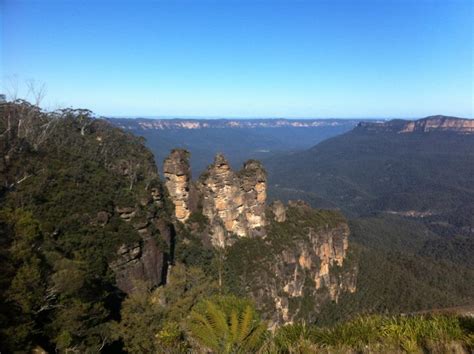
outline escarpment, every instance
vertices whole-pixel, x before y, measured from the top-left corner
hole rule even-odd
[[[389,132],[402,134],[417,133],[442,132],[449,132],[459,134],[474,134],[474,120],[440,115],[435,116],[430,116],[422,119],[414,120],[406,120],[396,119],[381,123],[360,122],[357,128],[371,132]]]
[[[312,318],[324,302],[337,300],[344,291],[353,291],[355,274],[348,261],[348,226],[339,213],[316,210],[298,202],[285,205],[279,201],[267,206],[267,175],[260,162],[248,160],[239,171],[234,171],[222,154],[218,155],[202,176],[193,182],[189,165],[190,154],[184,150],[173,150],[163,165],[164,180],[160,178],[153,156],[140,139],[113,127],[103,120],[93,119],[88,111],[64,110],[51,115],[24,103],[4,106],[0,122],[0,175],[1,227],[6,239],[13,244],[16,221],[29,224],[36,235],[29,235],[39,247],[29,247],[43,263],[45,290],[49,303],[37,306],[55,306],[55,299],[73,297],[78,299],[85,293],[98,302],[121,298],[123,292],[131,295],[137,288],[166,286],[168,272],[175,263],[182,263],[190,267],[202,267],[221,287],[254,299],[271,323],[276,325],[293,321],[298,318]],[[60,281],[65,286],[56,286]]]
[[[322,304],[332,301],[337,302],[342,292],[355,292],[357,267],[347,260],[349,249],[349,229],[346,219],[338,212],[313,209],[302,201],[290,202],[286,207],[280,200],[266,206],[266,173],[259,161],[249,160],[240,171],[235,172],[222,154],[217,154],[214,161],[197,181],[182,183],[178,188],[182,190],[196,189],[198,200],[195,212],[200,213],[208,222],[200,237],[209,240],[212,247],[224,250],[225,278],[229,287],[237,293],[243,292],[254,299],[273,326],[301,319],[313,321]],[[183,193],[175,193],[177,177],[169,174],[173,170],[167,166],[182,165],[174,170],[178,175],[189,174],[189,161],[187,152],[174,150],[165,161],[165,173],[169,195],[175,206],[181,206]],[[175,218],[180,221],[181,210],[175,208]]]
[[[171,252],[173,225],[167,221],[170,217],[164,206],[166,201],[153,156],[140,139],[115,127],[103,120],[92,118],[90,111],[66,109],[47,114],[25,101],[3,104],[0,119],[0,156],[0,201],[13,210],[27,209],[40,228],[44,242],[41,249],[49,255],[54,254],[49,268],[62,273],[61,265],[69,261],[81,268],[77,271],[93,278],[80,281],[92,285],[100,277],[111,279],[107,287],[117,287],[124,292],[131,293],[139,281],[153,287],[164,283]],[[56,288],[51,288],[51,294],[57,297]]]
[[[229,250],[228,262],[229,274],[236,289],[246,289],[266,315],[272,325],[288,323],[298,320],[314,321],[322,305],[331,301],[337,302],[342,293],[356,291],[357,266],[348,260],[348,251],[349,227],[340,213],[331,211],[315,210],[301,202],[290,202],[286,208],[279,202],[274,204],[268,212],[271,217],[265,240],[256,239],[245,242],[237,242]]]
[[[122,220],[129,224],[140,237],[134,242],[121,245],[118,250],[116,259],[110,264],[116,275],[116,284],[123,291],[129,293],[134,291],[139,282],[143,282],[152,287],[165,284],[167,270],[171,260],[174,231],[173,225],[167,221],[167,217],[163,213],[163,194],[159,185],[149,189],[139,202],[134,207],[116,207],[114,210]]]

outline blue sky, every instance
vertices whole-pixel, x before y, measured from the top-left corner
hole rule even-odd
[[[443,114],[473,117],[473,2],[469,0],[409,0],[245,1],[216,0],[162,1],[47,1],[0,0],[1,22],[1,78],[5,87],[15,75],[21,81],[31,79],[47,84],[47,95],[42,104],[48,108],[67,106],[89,108],[101,115],[133,116],[309,117],[419,117],[435,114]]]

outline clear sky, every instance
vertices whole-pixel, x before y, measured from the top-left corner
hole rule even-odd
[[[4,85],[15,75],[21,80],[32,79],[46,84],[48,92],[43,104],[49,108],[69,106],[91,109],[101,115],[133,116],[316,117],[420,117],[435,114],[442,114],[473,117],[473,0],[410,0],[244,1],[216,0],[162,1],[40,0],[36,1],[0,0],[1,22],[1,77]]]

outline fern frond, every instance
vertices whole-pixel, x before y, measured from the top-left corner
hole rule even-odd
[[[234,308],[231,313],[230,320],[230,332],[231,340],[234,344],[236,342],[239,336],[239,329],[240,325],[238,315],[236,310]]]
[[[251,330],[251,327],[253,319],[255,314],[251,306],[247,305],[241,316],[241,320],[238,339],[241,342],[248,336]]]

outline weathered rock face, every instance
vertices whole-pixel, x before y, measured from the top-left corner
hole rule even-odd
[[[191,213],[190,206],[190,191],[191,175],[189,163],[189,152],[181,149],[174,149],[171,153],[164,161],[163,169],[165,180],[165,184],[175,208],[175,215],[177,220],[184,223],[189,217]]]
[[[265,214],[266,190],[266,174],[259,162],[251,161],[245,163],[243,169],[236,174],[222,154],[218,154],[214,162],[201,177],[198,186],[202,201],[202,213],[209,219],[212,226],[212,243],[217,246],[225,246],[228,237],[222,235],[222,228],[228,233],[232,233],[240,237],[263,235],[266,223]]]
[[[382,123],[375,123],[363,122],[359,123],[358,127],[364,130],[378,132],[376,131],[384,132],[407,133],[424,133],[437,131],[458,133],[459,134],[474,134],[474,119],[467,119],[438,115],[436,116],[432,116],[413,121],[397,119]]]
[[[474,120],[470,119],[464,119],[442,116],[433,116],[415,121],[410,122],[406,124],[401,133],[423,132],[438,131],[449,131],[466,134],[474,134]]]
[[[349,230],[347,224],[341,224],[334,228],[319,230],[308,229],[306,238],[297,241],[293,247],[285,249],[274,263],[270,265],[270,271],[275,274],[275,282],[266,284],[265,292],[271,296],[276,310],[270,320],[275,324],[290,323],[299,318],[304,318],[308,314],[302,313],[304,301],[312,301],[315,307],[313,315],[317,313],[317,308],[329,300],[336,301],[342,292],[353,292],[357,289],[355,283],[356,269],[349,269],[344,272],[336,272],[335,268],[342,268],[347,254]]]
[[[349,228],[344,217],[338,212],[312,209],[309,205],[301,201],[291,202],[286,206],[278,200],[266,208],[266,174],[261,164],[253,160],[246,162],[240,171],[234,172],[222,154],[217,155],[213,163],[194,185],[190,180],[188,153],[175,150],[165,162],[166,185],[170,196],[176,207],[176,218],[182,222],[185,214],[187,219],[197,209],[208,221],[199,234],[209,247],[227,248],[229,252],[225,262],[230,275],[238,289],[252,297],[272,324],[279,325],[301,319],[312,321],[323,304],[329,301],[337,301],[342,292],[355,292],[356,269],[346,262],[348,246]],[[189,192],[195,188],[199,199],[199,208],[193,209]],[[194,221],[188,221],[186,227],[192,227]],[[131,210],[124,210],[127,217]]]
[[[238,174],[240,181],[240,189],[243,194],[245,218],[247,222],[247,227],[250,231],[265,227],[266,223],[265,215],[266,201],[267,196],[266,191],[267,187],[266,182],[266,174],[260,162],[254,160],[250,160],[244,164],[243,169]]]
[[[284,222],[286,219],[286,209],[284,205],[281,201],[277,200],[272,203],[270,207],[274,216],[274,220],[277,222]]]
[[[116,207],[115,211],[123,221],[131,224],[132,228],[140,235],[140,241],[128,245],[124,244],[118,250],[118,256],[116,260],[109,265],[115,271],[117,287],[126,293],[130,293],[134,291],[137,281],[141,281],[145,282],[150,286],[158,286],[165,282],[166,273],[170,259],[173,230],[173,226],[168,223],[159,216],[157,212],[162,206],[162,195],[159,188],[150,188],[150,198],[142,200],[140,204],[133,207]],[[157,236],[164,240],[166,245],[164,249],[159,247],[156,241]]]
[[[235,243],[230,249],[229,266],[233,273],[235,283],[247,291],[273,325],[279,325],[299,320],[314,321],[321,306],[329,301],[337,301],[342,292],[354,292],[356,288],[355,282],[357,273],[356,267],[347,261],[348,249],[349,227],[342,215],[336,212],[314,210],[304,203],[290,203],[287,209],[280,203],[273,203],[272,208],[273,219],[267,226],[267,235],[265,239],[256,240],[254,245]],[[285,221],[278,221],[284,215]]]

